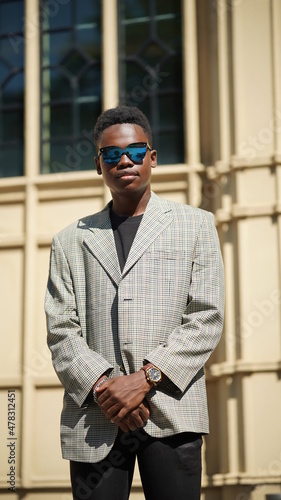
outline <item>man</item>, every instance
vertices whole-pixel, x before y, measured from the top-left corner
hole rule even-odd
[[[112,200],[101,212],[79,220],[55,236],[52,246],[46,304],[48,331],[48,344],[51,350],[54,368],[65,389],[61,423],[62,456],[70,461],[73,499],[123,500],[129,497],[136,455],[146,500],[200,499],[202,434],[208,433],[208,417],[204,373],[204,364],[218,343],[222,331],[224,298],[223,291],[223,268],[219,244],[212,213],[161,199],[151,192],[151,168],[156,168],[157,152],[152,147],[151,129],[147,119],[137,108],[122,106],[105,111],[98,119],[95,128],[95,142],[98,154],[95,159],[97,171],[111,191]]]

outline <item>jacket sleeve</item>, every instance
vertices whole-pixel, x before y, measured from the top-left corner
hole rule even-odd
[[[185,391],[194,378],[203,367],[209,357],[219,342],[223,326],[224,308],[224,275],[222,259],[218,237],[214,222],[214,218],[211,213],[205,212],[199,230],[197,238],[195,243],[189,292],[189,298],[187,306],[182,317],[182,323],[172,331],[165,346],[158,346],[146,356],[146,360],[156,365],[169,379],[166,383],[172,382],[181,393]]]
[[[77,309],[70,268],[59,239],[55,236],[52,243],[50,262],[49,276],[45,300],[45,309],[47,321],[47,342],[52,354],[52,359],[53,365],[59,379],[67,392],[73,399],[78,406],[82,406],[93,386],[95,382],[100,376],[113,368],[103,357],[90,349],[82,335]]]

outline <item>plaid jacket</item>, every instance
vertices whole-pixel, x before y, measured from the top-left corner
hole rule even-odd
[[[51,250],[50,269],[45,305],[48,333],[48,342],[55,370],[65,390],[61,422],[61,444],[64,458],[82,462],[96,462],[106,457],[114,442],[118,428],[105,418],[98,406],[88,397],[94,383],[107,370],[114,376],[124,376],[140,369],[144,360],[150,361],[160,368],[168,378],[168,383],[162,383],[148,393],[151,416],[144,429],[151,436],[162,437],[185,431],[208,433],[208,415],[204,371],[204,364],[218,343],[222,331],[224,300],[223,267],[219,243],[212,213],[161,199],[152,193],[122,273],[119,266],[111,225],[108,204],[101,212],[82,219],[66,228],[54,237]]]

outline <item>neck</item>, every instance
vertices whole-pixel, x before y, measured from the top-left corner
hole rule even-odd
[[[125,198],[116,194],[112,193],[113,202],[112,207],[113,212],[117,215],[122,216],[135,216],[140,215],[144,213],[147,205],[151,196],[151,191],[144,193],[141,197],[137,197],[135,193],[134,196]]]

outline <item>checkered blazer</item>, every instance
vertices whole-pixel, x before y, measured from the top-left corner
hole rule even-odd
[[[64,458],[82,462],[95,462],[104,458],[112,448],[118,428],[108,420],[89,396],[94,382],[108,370],[112,376],[124,376],[139,370],[145,360],[157,365],[168,378],[168,382],[162,383],[147,394],[151,413],[144,430],[153,437],[162,437],[185,431],[208,433],[208,415],[204,371],[204,364],[218,343],[222,331],[224,300],[223,267],[219,243],[212,213],[161,199],[152,193],[123,270],[120,270],[110,218],[109,204],[100,212],[82,219],[66,228],[54,237],[51,252],[49,277],[45,305],[47,318],[48,342],[55,370],[65,390],[61,421],[61,435],[62,453]]]

